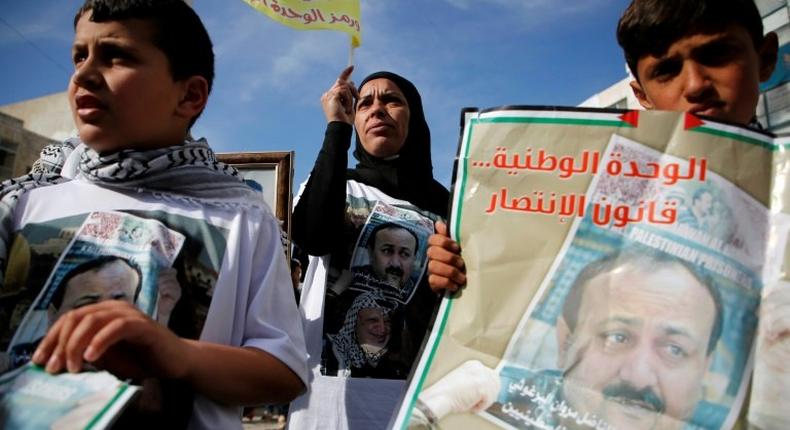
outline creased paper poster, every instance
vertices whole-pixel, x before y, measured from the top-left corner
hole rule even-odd
[[[28,361],[36,347],[47,331],[62,314],[85,305],[108,299],[124,300],[134,304],[143,312],[166,324],[174,305],[170,296],[180,296],[180,292],[160,291],[159,285],[170,285],[160,280],[162,272],[169,268],[180,251],[184,241],[183,235],[168,228],[160,222],[118,212],[92,212],[87,217],[54,268],[34,304],[20,325],[10,343],[9,354],[12,368]]]
[[[532,429],[728,429],[747,419],[760,428],[785,428],[790,418],[779,400],[790,385],[790,325],[782,315],[790,314],[785,278],[787,233],[784,141],[758,132],[678,113],[512,108],[469,113],[463,131],[455,177],[451,233],[461,244],[467,269],[467,287],[453,299],[446,299],[393,427],[422,427]]]

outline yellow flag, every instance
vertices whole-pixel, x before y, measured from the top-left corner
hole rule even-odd
[[[357,47],[361,44],[360,15],[360,0],[244,0],[249,5],[276,21],[293,28],[306,30],[315,29],[324,29],[342,31],[348,33],[352,40],[352,46]]]

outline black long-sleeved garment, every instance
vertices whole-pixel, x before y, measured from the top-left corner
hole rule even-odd
[[[346,199],[346,169],[352,132],[351,125],[341,122],[332,122],[327,125],[323,144],[304,190],[292,214],[292,233],[294,242],[305,252],[311,255],[327,255],[342,241],[342,228]]]

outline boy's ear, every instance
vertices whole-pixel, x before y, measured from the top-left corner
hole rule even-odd
[[[195,75],[182,80],[183,91],[175,111],[176,115],[186,118],[191,120],[202,112],[206,105],[209,91],[206,79],[200,76]]]
[[[654,107],[653,103],[649,100],[643,88],[640,83],[636,80],[630,82],[630,85],[635,96],[639,102],[644,108],[651,111]]]
[[[758,52],[760,64],[759,78],[761,82],[767,81],[773,73],[777,62],[778,48],[778,38],[775,32],[768,32],[765,36]]]

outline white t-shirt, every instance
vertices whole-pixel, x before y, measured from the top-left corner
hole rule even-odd
[[[280,240],[280,228],[264,203],[262,209],[246,206],[229,209],[163,201],[146,192],[127,194],[114,191],[77,179],[66,183],[35,189],[22,196],[15,211],[14,229],[16,238],[10,254],[5,289],[16,289],[21,281],[37,290],[51,284],[47,279],[70,258],[85,259],[85,251],[75,251],[75,232],[82,232],[87,218],[101,214],[120,214],[120,220],[136,227],[125,230],[117,226],[113,239],[83,248],[97,254],[125,255],[138,264],[147,264],[162,257],[143,256],[140,251],[125,249],[119,234],[140,238],[146,235],[138,227],[155,219],[181,243],[172,267],[177,270],[181,290],[179,302],[172,311],[169,327],[181,335],[219,344],[259,348],[275,356],[307,383],[307,372],[303,331],[295,303],[290,274]],[[222,429],[241,428],[241,408],[221,405],[195,393],[189,428]],[[13,274],[27,268],[28,277]],[[152,248],[162,248],[161,243],[155,242]]]
[[[423,280],[427,263],[426,253],[428,236],[433,233],[434,215],[420,211],[408,202],[394,199],[377,189],[349,179],[346,183],[346,212],[344,229],[347,242],[347,255],[310,256],[300,303],[304,318],[305,336],[312,379],[306,394],[296,399],[290,406],[289,427],[296,430],[313,429],[378,429],[386,427],[403,394],[406,379],[419,352],[422,334],[406,339],[412,333],[426,330],[436,298]],[[416,240],[413,262],[403,270],[397,288],[390,288],[385,281],[376,280],[378,263],[371,248],[377,228],[386,226],[405,234],[407,229]],[[362,320],[362,313],[357,313],[361,307],[380,307],[378,312],[386,313],[387,338],[384,348],[373,352],[357,346],[348,346],[365,335],[347,328]],[[410,249],[413,242],[405,235],[404,244]],[[388,351],[396,357],[388,357]]]

